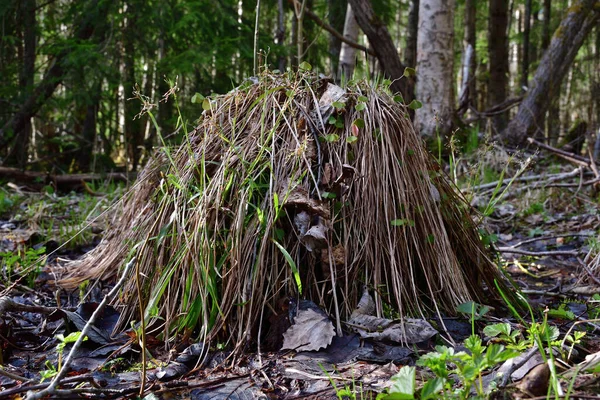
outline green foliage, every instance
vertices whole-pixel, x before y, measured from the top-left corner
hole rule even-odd
[[[14,273],[27,277],[28,286],[33,287],[35,281],[41,270],[41,269],[45,262],[45,257],[43,257],[45,251],[45,247],[41,247],[37,249],[29,248],[22,250],[18,250],[15,252],[6,252],[0,253],[0,263],[2,274],[2,281],[6,283],[12,282]]]

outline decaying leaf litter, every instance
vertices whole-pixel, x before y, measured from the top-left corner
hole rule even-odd
[[[138,301],[141,297],[149,330],[165,337],[190,337],[208,345],[197,348],[194,361],[205,358],[210,345],[224,344],[235,350],[226,362],[258,367],[265,364],[249,362],[244,352],[257,347],[257,338],[267,336],[269,315],[280,315],[289,321],[289,298],[312,299],[315,307],[333,319],[331,333],[339,326],[359,332],[352,322],[353,310],[367,287],[374,300],[373,318],[382,318],[383,305],[392,305],[402,317],[455,313],[456,307],[470,298],[485,304],[495,297],[493,291],[484,294],[484,286],[493,289],[498,272],[488,255],[468,214],[469,207],[443,177],[405,117],[406,108],[382,91],[363,85],[350,88],[341,97],[323,101],[323,93],[338,93],[324,80],[287,81],[283,76],[266,76],[260,81],[213,100],[197,127],[180,148],[163,149],[142,173],[140,179],[119,204],[120,211],[101,244],[76,265],[65,267],[62,284],[72,287],[89,278],[109,279],[134,255],[142,294],[138,298],[136,281],[131,274],[118,301],[122,327],[140,316]],[[348,350],[359,359],[368,359],[368,351]],[[309,375],[328,386],[321,370]],[[380,333],[380,325],[363,336]],[[340,345],[332,336],[333,348]],[[308,373],[288,366],[288,370]]]

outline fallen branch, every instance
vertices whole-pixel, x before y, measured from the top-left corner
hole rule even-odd
[[[48,387],[36,393],[28,392],[27,396],[27,400],[37,400],[49,395],[56,394],[59,383],[65,376],[74,358],[75,353],[77,352],[87,334],[100,314],[108,303],[118,292],[128,276],[129,271],[136,262],[136,257],[133,257],[126,265],[119,280],[111,291],[104,297],[87,322],[77,340],[73,345],[68,355],[63,364],[62,368],[54,378]]]
[[[550,240],[559,238],[572,237],[582,236],[586,237],[595,236],[594,234],[578,233],[573,233],[571,234],[562,234],[550,236],[546,236],[533,238],[521,241],[508,247],[513,248],[515,248],[538,241],[546,240]]]
[[[511,247],[498,247],[497,250],[503,253],[511,253],[532,256],[536,256],[540,257],[545,256],[577,256],[579,252],[575,251],[542,251],[538,252],[522,250]]]
[[[6,370],[3,366],[0,365],[0,375],[4,376],[8,378],[16,381],[27,382],[31,382],[32,380],[22,376],[18,375]]]
[[[527,141],[532,144],[538,147],[549,151],[573,163],[589,168],[591,168],[591,162],[584,157],[556,148],[538,141],[532,138],[528,138]]]
[[[5,315],[6,312],[12,312],[10,311],[19,312],[27,312],[43,314],[51,314],[57,311],[61,311],[56,307],[51,307],[39,306],[20,304],[15,302],[8,297],[4,296],[5,297],[0,297],[0,315]]]
[[[14,182],[32,184],[43,186],[45,185],[52,184],[58,188],[70,189],[76,186],[83,186],[83,182],[100,181],[108,181],[106,180],[129,182],[135,180],[137,173],[116,173],[94,174],[77,174],[55,175],[42,172],[28,171],[23,171],[19,169],[6,167],[0,167],[0,178],[8,179]]]

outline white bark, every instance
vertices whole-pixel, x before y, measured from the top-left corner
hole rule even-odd
[[[343,42],[340,53],[338,78],[351,79],[356,63],[356,55],[357,49]],[[343,36],[354,42],[358,42],[359,26],[355,18],[354,13],[350,4],[348,3],[344,26]]]
[[[419,12],[419,18],[417,42],[417,72],[416,97],[424,106],[416,111],[416,125],[420,129],[421,135],[427,138],[435,137],[438,133],[443,136],[449,132],[451,125],[451,117],[453,110],[453,16],[455,5],[455,0],[421,0]]]

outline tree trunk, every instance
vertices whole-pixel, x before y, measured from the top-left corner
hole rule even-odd
[[[477,102],[476,95],[476,33],[476,15],[475,0],[465,0],[465,20],[464,18],[465,27],[463,43],[463,53],[462,84],[461,92],[459,98],[460,104],[460,108],[468,109],[469,105],[476,106]]]
[[[356,54],[357,50],[355,47],[351,46],[346,43],[342,43],[340,54],[338,78],[352,79],[353,73],[356,63]],[[354,13],[350,4],[348,3],[345,18],[344,29],[343,33],[346,38],[354,42],[358,42],[359,26],[354,15]]]
[[[531,19],[531,12],[532,0],[525,0],[525,13],[523,21],[523,46],[521,64],[521,78],[520,82],[521,90],[525,91],[528,86],[528,79],[530,56],[530,41]]]
[[[405,54],[404,64],[409,67],[416,68],[417,50],[417,42],[419,10],[419,6],[420,0],[410,0],[410,5],[408,17],[408,21],[407,34]],[[473,0],[466,0],[469,1]]]
[[[48,99],[53,95],[54,91],[64,78],[68,67],[68,59],[74,46],[67,46],[60,51],[56,57],[51,63],[43,79],[34,89],[31,94],[16,113],[7,121],[0,131],[0,147],[6,145],[7,141],[7,134],[21,132],[25,127],[28,120],[35,115]],[[95,0],[96,1],[90,1],[88,6],[81,16],[76,26],[74,37],[80,42],[88,40],[94,32],[94,28],[106,20],[111,2]]]
[[[541,46],[543,52],[548,48],[550,42],[551,10],[551,0],[544,0],[543,9],[543,14],[542,37],[542,41]]]
[[[276,42],[278,45],[283,47],[285,44],[285,35],[286,31],[285,22],[285,15],[284,0],[278,0],[278,16],[277,23]],[[286,58],[284,54],[279,56],[278,63],[278,69],[283,73],[286,69]]]
[[[93,154],[97,133],[96,127],[98,111],[102,94],[101,85],[98,81],[93,86],[91,90],[89,102],[85,108],[85,117],[82,129],[82,135],[79,146],[79,150],[76,155],[77,159],[77,163],[80,171],[89,171]]]
[[[328,19],[329,25],[339,32],[343,31],[345,27],[345,15],[347,8],[347,0],[328,0],[328,12],[329,14]],[[332,76],[335,76],[339,68],[338,65],[340,58],[342,43],[340,39],[334,35],[329,34],[329,47],[330,69]]]
[[[19,5],[18,13],[22,22],[23,36],[23,44],[22,67],[19,79],[20,90],[22,99],[27,99],[32,93],[34,82],[36,51],[36,13],[35,15],[36,4],[35,0],[22,0]],[[32,132],[31,116],[23,122],[22,130],[13,132],[15,136],[14,146],[8,156],[6,163],[18,166],[19,168],[24,169],[29,156],[29,145]]]
[[[502,135],[505,140],[514,145],[520,145],[524,143],[528,136],[540,129],[540,123],[543,123],[543,116],[559,90],[561,82],[585,39],[600,18],[600,0],[579,0],[569,8],[567,14],[556,31],[548,48],[540,62],[532,81],[532,87],[521,104],[516,115]]]
[[[452,126],[453,100],[453,14],[456,0],[422,0],[420,5],[419,18],[417,64],[418,77],[416,85],[416,96],[423,103],[423,107],[416,111],[416,125],[420,130],[421,135],[427,138],[434,138],[437,132],[443,137],[448,134]]]
[[[136,53],[135,51],[134,40],[136,36],[136,10],[133,9],[134,5],[129,3],[127,9],[123,39],[123,71],[122,78],[124,94],[123,102],[124,116],[124,130],[127,154],[128,158],[128,163],[132,171],[136,171],[141,155],[141,150],[143,146],[144,137],[141,128],[141,120],[135,118],[140,108],[139,101],[133,98],[133,93],[137,82],[136,78],[135,59]]]
[[[414,96],[411,82],[406,78],[399,79],[403,76],[405,67],[400,60],[396,47],[389,32],[384,24],[374,13],[370,0],[348,0],[354,11],[355,17],[362,31],[367,35],[369,42],[376,54],[387,77],[391,79],[392,83],[390,87],[393,92],[400,92],[407,101],[413,100]]]
[[[508,2],[505,0],[489,0],[489,17],[488,44],[489,62],[488,109],[505,101],[507,97],[508,71],[508,62],[509,58],[508,49],[507,27],[508,23]],[[507,116],[505,112],[496,116],[492,120],[493,127],[496,131],[500,131],[505,128],[507,121]]]

